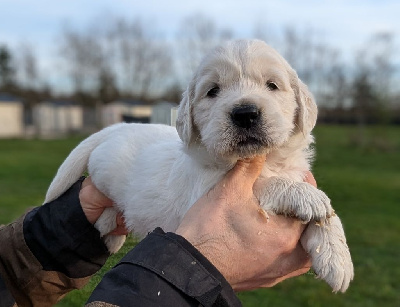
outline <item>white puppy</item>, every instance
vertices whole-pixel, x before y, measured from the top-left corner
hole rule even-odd
[[[302,245],[311,256],[314,270],[319,278],[323,279],[336,291],[345,291],[353,277],[353,266],[341,223],[331,207],[329,198],[321,191],[309,184],[303,182],[305,174],[310,168],[310,161],[313,155],[310,145],[314,140],[310,133],[316,123],[317,107],[306,86],[301,82],[292,68],[275,50],[258,40],[230,42],[212,51],[202,62],[184,94],[178,113],[177,128],[160,125],[119,124],[106,128],[83,141],[69,156],[61,166],[48,191],[45,202],[55,199],[65,191],[87,170],[96,186],[115,202],[116,207],[123,212],[128,229],[141,238],[158,226],[167,231],[175,231],[189,207],[220,180],[238,159],[266,153],[266,161],[255,192],[263,209],[269,213],[294,216],[309,224],[301,239]],[[115,210],[108,208],[95,224],[103,236],[115,227]],[[125,237],[106,236],[105,241],[111,253],[117,251],[124,242]]]

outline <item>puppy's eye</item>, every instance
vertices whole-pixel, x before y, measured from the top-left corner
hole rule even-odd
[[[275,85],[277,84],[271,81],[268,81],[266,85],[267,85],[267,87],[269,90],[274,91],[279,89],[277,85]]]
[[[220,91],[220,88],[217,86],[214,87],[207,92],[207,97],[212,98],[216,97]]]

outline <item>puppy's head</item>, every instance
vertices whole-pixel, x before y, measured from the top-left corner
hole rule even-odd
[[[185,92],[180,105],[177,121],[177,130],[183,142],[188,146],[194,143],[204,145],[210,154],[218,157],[241,158],[266,153],[270,150],[284,145],[291,135],[298,133],[305,135],[310,133],[316,122],[317,108],[313,99],[306,86],[300,81],[295,72],[285,60],[273,49],[261,41],[256,40],[246,41],[242,40],[230,42],[215,49],[203,60]]]

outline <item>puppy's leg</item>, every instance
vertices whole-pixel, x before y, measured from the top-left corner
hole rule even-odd
[[[334,211],[330,204],[330,200],[325,193],[310,184],[302,182],[295,182],[287,179],[276,177],[271,177],[263,183],[262,192],[258,196],[263,209],[267,211],[282,215],[295,217],[306,223],[310,222],[311,220],[318,221],[323,221],[330,216],[334,215]]]
[[[312,261],[312,265],[318,277],[326,281],[332,288],[334,292],[340,291],[344,292],[348,287],[349,283],[353,278],[354,272],[350,254],[342,226],[339,218],[335,215],[330,203],[330,201],[326,194],[309,184],[296,182],[277,177],[273,177],[264,182],[264,186],[259,196],[260,204],[265,211],[295,217],[306,223],[311,222],[302,236],[301,241],[304,249],[310,254]]]
[[[312,266],[318,278],[325,280],[332,288],[334,292],[340,291],[345,292],[354,276],[354,270],[349,249],[347,245],[343,228],[340,219],[336,216],[332,216],[322,224],[311,222],[303,234],[301,240],[302,246],[312,258]]]
[[[104,241],[110,253],[115,253],[121,248],[125,241],[126,237],[125,235],[106,235],[117,227],[116,221],[116,217],[118,212],[113,208],[106,208],[102,214],[96,222],[94,226],[100,233],[101,237],[104,237]]]

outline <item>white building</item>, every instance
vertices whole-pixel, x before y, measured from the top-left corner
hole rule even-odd
[[[123,122],[130,122],[149,123],[152,112],[152,106],[143,102],[135,100],[124,99],[120,99],[107,104],[103,106],[102,113],[102,123],[103,127],[105,127],[116,123]]]
[[[0,138],[5,138],[22,137],[24,134],[24,106],[21,100],[11,95],[4,93],[0,93]]]
[[[171,125],[175,126],[175,122],[172,123],[172,110],[177,108],[177,104],[165,101],[162,101],[154,105],[151,116],[150,122],[160,124]]]
[[[83,107],[71,101],[64,101],[53,100],[49,101],[44,101],[34,106],[33,111],[33,119],[37,135],[45,137],[50,136],[48,137],[82,131],[83,125]]]

